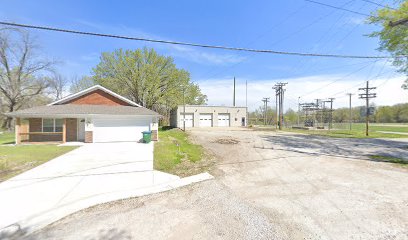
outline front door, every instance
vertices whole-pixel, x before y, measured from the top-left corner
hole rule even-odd
[[[78,141],[85,141],[85,119],[78,119],[78,134],[77,132],[78,137]]]

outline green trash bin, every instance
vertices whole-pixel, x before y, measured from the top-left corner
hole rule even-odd
[[[152,142],[151,141],[151,131],[144,131],[142,132],[143,136],[143,142],[148,143]]]

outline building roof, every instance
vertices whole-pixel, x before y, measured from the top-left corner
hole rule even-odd
[[[215,105],[185,105],[187,107],[199,107],[210,108],[215,107],[230,108],[247,108],[244,106],[231,106]],[[183,107],[184,105],[178,105],[178,107]]]
[[[125,102],[133,106],[139,107],[143,107],[142,106],[118,94],[106,88],[99,85],[95,85],[91,87],[81,91],[58,100],[48,104],[48,106],[67,103],[72,100],[80,97],[86,94],[96,90],[101,90]]]
[[[11,113],[5,114],[12,117],[74,117],[78,116],[101,115],[115,115],[130,116],[134,115],[153,116],[159,116],[161,115],[151,110],[144,107],[124,106],[118,106],[96,105],[85,105],[67,104],[62,105],[54,105],[40,106],[17,111]]]

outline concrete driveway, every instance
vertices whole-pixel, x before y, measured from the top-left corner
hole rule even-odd
[[[153,170],[153,143],[145,144],[130,142],[122,142],[120,143],[99,143],[87,144],[0,184],[0,229],[9,229],[30,232],[33,228],[37,229],[71,213],[96,204],[118,199],[122,196],[128,197],[128,193],[180,178],[176,176]]]

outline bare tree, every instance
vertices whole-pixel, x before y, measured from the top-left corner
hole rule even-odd
[[[0,29],[0,93],[2,96],[3,101],[2,103],[6,112],[11,112],[19,109],[32,98],[41,94],[48,88],[50,83],[49,78],[42,76],[43,73],[50,71],[53,64],[53,62],[42,59],[36,55],[36,49],[37,47],[28,32],[16,29]],[[11,118],[7,117],[4,121],[2,127],[9,129],[11,128]]]
[[[49,85],[50,83],[49,90],[51,91],[50,94],[54,99],[55,100],[61,99],[66,91],[68,83],[68,81],[62,75],[58,74],[54,74],[54,75],[50,80]]]

